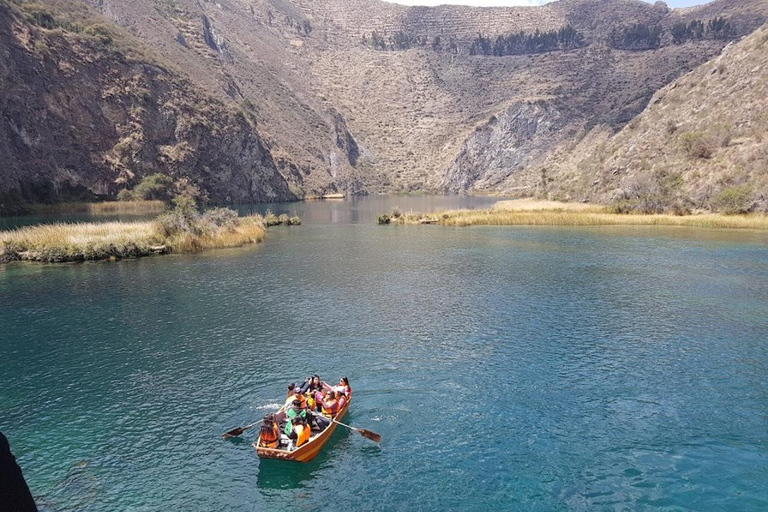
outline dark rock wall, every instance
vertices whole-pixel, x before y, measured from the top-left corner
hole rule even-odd
[[[197,90],[185,79],[153,63],[130,60],[117,48],[74,34],[43,30],[28,24],[0,2],[0,151],[2,158],[0,169],[0,209],[15,210],[20,203],[83,199],[96,195],[114,196],[118,190],[146,175],[160,172],[178,179],[184,178],[204,189],[213,201],[275,201],[293,199],[286,180],[279,172],[259,134],[242,113]]]

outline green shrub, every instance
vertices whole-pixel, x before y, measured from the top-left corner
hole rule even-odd
[[[216,227],[231,229],[237,225],[238,213],[232,209],[226,208],[214,208],[205,212],[202,217],[205,222],[209,222]]]
[[[279,224],[284,225],[289,225],[290,218],[289,217],[287,214],[281,214],[278,218],[278,220]]]
[[[83,34],[84,34],[97,40],[101,43],[105,45],[110,45],[113,41],[113,36],[110,30],[106,25],[100,24],[94,24],[88,26],[83,29]]]
[[[677,123],[673,120],[670,119],[666,124],[666,132],[671,135],[675,133],[678,129],[679,127]]]
[[[389,224],[391,220],[389,215],[385,214],[380,214],[377,219],[377,223],[380,225]]]
[[[161,232],[166,238],[181,233],[190,233],[198,236],[202,234],[207,230],[211,230],[215,225],[210,219],[206,219],[198,213],[196,204],[191,198],[184,196],[178,196],[173,199],[174,208],[158,217],[157,222]]]
[[[133,93],[135,98],[142,103],[149,103],[152,98],[152,93],[148,89],[142,88],[137,88]]]
[[[684,152],[693,158],[710,159],[714,154],[716,145],[704,132],[687,132],[680,135],[679,139],[680,145]]]
[[[53,29],[58,27],[59,23],[51,11],[42,5],[34,4],[24,5],[25,17],[29,22],[46,29]]]
[[[155,174],[144,177],[142,180],[132,191],[133,200],[169,200],[172,190],[174,184],[171,178],[162,174]]]
[[[273,213],[269,210],[267,210],[265,215],[264,218],[264,223],[266,227],[276,226],[280,224],[280,221],[278,217]]]
[[[727,214],[745,214],[752,210],[754,203],[754,196],[752,187],[748,185],[741,185],[739,186],[733,186],[724,188],[713,200],[713,205],[717,211]]]
[[[120,201],[133,201],[134,199],[133,193],[131,190],[127,189],[122,189],[117,195],[117,200]]]
[[[287,225],[291,225],[296,226],[301,225],[301,220],[298,216],[294,216],[289,219],[289,224]]]
[[[80,32],[82,27],[68,21],[57,18],[47,7],[36,3],[30,3],[28,4],[22,4],[22,7],[25,19],[29,22],[42,28],[50,30],[57,29],[73,32]]]
[[[638,201],[625,198],[619,198],[613,202],[610,208],[610,212],[617,214],[627,214],[631,213],[637,209],[638,205]]]

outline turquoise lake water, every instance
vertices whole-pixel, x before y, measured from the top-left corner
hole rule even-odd
[[[303,226],[271,229],[264,244],[238,249],[114,262],[55,265],[12,264],[0,267],[0,422],[42,511],[264,511],[303,510],[393,511],[492,510],[563,511],[621,510],[768,511],[768,234],[756,232],[630,227],[586,228],[375,226],[374,217],[398,204],[403,210],[490,204],[494,199],[402,197],[276,205],[271,209],[302,216]],[[230,442],[219,437],[224,430],[256,420],[281,402],[287,381],[315,373],[330,381],[347,374],[355,391],[347,422],[382,434],[381,446],[341,428],[314,462],[303,464],[259,460],[250,446],[254,433]]]

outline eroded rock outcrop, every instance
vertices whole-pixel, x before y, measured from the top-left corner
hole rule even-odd
[[[49,202],[66,199],[90,198],[94,195],[114,196],[119,190],[149,174],[161,173],[196,184],[215,201],[279,201],[293,198],[285,178],[278,170],[262,138],[244,115],[197,89],[184,78],[160,64],[126,55],[114,41],[61,31],[50,31],[29,24],[11,7],[0,3],[0,111],[3,117],[0,126],[0,152],[4,156],[0,170],[0,209],[11,211],[28,202]]]
[[[497,190],[517,171],[525,168],[530,162],[547,154],[552,144],[563,138],[562,130],[567,121],[563,115],[553,103],[543,101],[516,103],[497,116],[493,116],[483,125],[478,127],[465,141],[459,154],[446,171],[443,186],[446,190],[454,193],[472,189],[481,190]]]

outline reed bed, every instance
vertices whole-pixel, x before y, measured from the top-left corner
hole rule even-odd
[[[256,215],[240,218],[236,226],[230,229],[222,229],[213,233],[207,233],[197,236],[187,233],[177,234],[167,242],[174,252],[197,252],[202,250],[238,247],[248,244],[262,242],[267,234],[261,216]]]
[[[255,215],[238,219],[233,226],[207,231],[201,234],[179,233],[169,236],[162,235],[163,230],[157,221],[57,224],[30,226],[11,231],[0,232],[0,262],[19,261],[63,262],[129,258],[135,258],[172,252],[195,252],[207,249],[236,247],[262,241],[266,235],[262,217]]]
[[[606,207],[598,204],[573,202],[562,202],[546,200],[539,200],[531,198],[524,198],[520,199],[506,200],[499,201],[494,204],[493,209],[516,211],[539,211],[543,210],[554,211],[565,211],[594,212],[599,213],[606,212]]]
[[[616,214],[591,210],[581,211],[568,211],[550,210],[528,211],[493,209],[443,211],[429,214],[410,212],[404,214],[397,218],[392,218],[391,222],[405,224],[429,224],[434,223],[449,226],[502,225],[561,226],[595,226],[618,225],[655,226],[677,226],[707,228],[750,229],[768,230],[768,216],[763,214],[741,215],[706,214],[682,216],[664,215]]]
[[[31,210],[36,213],[83,213],[95,215],[104,214],[115,214],[126,213],[124,214],[158,213],[164,211],[167,207],[167,203],[160,200],[140,200],[138,201],[112,201],[91,203],[81,202],[63,203],[50,205],[40,204],[31,206]]]

